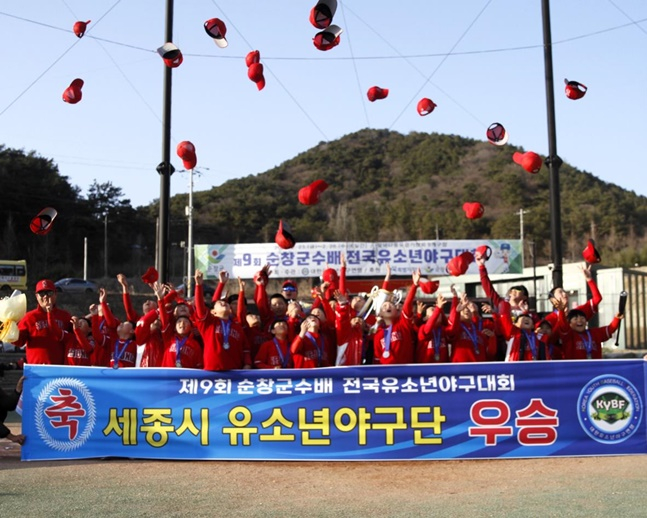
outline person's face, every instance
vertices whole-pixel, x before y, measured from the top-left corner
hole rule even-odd
[[[40,307],[46,310],[51,308],[55,306],[56,302],[57,295],[55,291],[46,290],[44,291],[40,291],[36,293],[37,301]]]
[[[261,322],[260,317],[259,315],[253,314],[247,314],[246,318],[248,326],[251,328],[254,327],[260,327]]]
[[[288,285],[282,289],[282,295],[288,300],[296,300],[298,296],[298,291],[295,287]]]
[[[91,329],[89,323],[88,325],[88,321],[83,318],[77,321],[77,328],[84,334],[88,334],[90,330]]]
[[[224,300],[219,300],[215,302],[212,312],[212,314],[219,318],[227,320],[232,315],[231,308],[228,302]]]
[[[380,307],[379,316],[384,319],[389,320],[394,319],[398,314],[398,310],[396,306],[393,302],[389,301],[384,301]]]
[[[568,307],[568,303],[569,299],[568,294],[563,288],[556,288],[553,294],[553,298],[554,298],[559,302],[560,302]]]
[[[181,316],[189,317],[190,315],[190,311],[189,307],[185,304],[178,304],[175,308],[174,310],[174,314],[177,319]]]
[[[549,323],[541,323],[539,327],[539,332],[542,334],[548,335],[552,334],[552,329]]]
[[[530,331],[533,330],[534,325],[533,321],[531,317],[524,315],[520,315],[515,322],[515,325],[521,329],[526,331]]]
[[[364,322],[363,318],[359,317],[355,317],[351,319],[350,323],[352,328],[359,328],[363,329],[364,327]]]
[[[155,320],[155,321],[150,324],[150,331],[153,333],[158,331],[161,330],[161,321],[158,319]]]
[[[283,340],[287,337],[288,333],[288,327],[287,323],[283,321],[280,321],[275,323],[271,331],[274,336],[279,339]]]
[[[318,307],[311,310],[311,315],[316,316],[319,320],[321,322],[325,322],[326,318],[324,310]]]
[[[577,332],[585,332],[587,322],[585,317],[581,315],[577,315],[569,319],[569,325],[571,329]]]
[[[318,333],[319,331],[320,326],[320,322],[318,318],[311,315],[307,317],[305,321],[306,323],[306,327],[307,331],[315,333]]]
[[[157,304],[155,301],[151,300],[147,300],[143,303],[142,307],[143,313],[146,314],[150,311],[157,308]]]
[[[509,302],[512,307],[518,307],[521,303],[526,301],[527,298],[524,292],[520,290],[512,289],[509,293]]]
[[[278,317],[282,317],[286,315],[287,311],[287,303],[282,298],[276,297],[271,299],[270,308],[273,314]]]
[[[354,296],[351,301],[351,306],[355,311],[359,312],[363,307],[365,302],[363,298],[359,296]]]
[[[185,336],[190,333],[192,327],[191,323],[189,319],[185,317],[179,317],[176,322],[176,333],[181,336]]]
[[[117,328],[117,332],[119,339],[123,340],[130,339],[133,334],[133,327],[130,322],[126,321],[119,324]]]
[[[472,313],[471,309],[469,305],[465,305],[461,310],[459,314],[460,316],[460,320],[463,321],[470,321],[472,318]]]

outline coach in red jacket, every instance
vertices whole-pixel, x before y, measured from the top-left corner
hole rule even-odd
[[[50,280],[45,279],[39,281],[36,286],[36,296],[38,304],[37,308],[26,313],[19,323],[19,339],[13,343],[20,347],[26,344],[26,361],[30,364],[50,364],[63,365],[65,357],[64,345],[51,333],[48,324],[48,312],[52,314],[54,323],[61,329],[71,332],[72,330],[70,313],[56,307],[57,292],[54,283]]]

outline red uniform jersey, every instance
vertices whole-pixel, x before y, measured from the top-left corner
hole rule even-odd
[[[412,321],[413,311],[413,300],[417,287],[412,284],[403,305],[401,314],[395,318],[391,325],[383,326],[376,332],[373,339],[374,351],[374,363],[383,364],[403,364],[414,363],[414,345],[415,333]]]
[[[418,339],[415,354],[415,359],[416,363],[446,363],[450,361],[450,350],[445,330],[445,318],[441,308],[437,306],[430,317],[418,330]]]
[[[566,321],[564,313],[560,311],[557,327],[563,346],[564,359],[569,360],[596,359],[602,359],[602,343],[610,339],[620,324],[620,319],[614,317],[610,325],[602,327],[592,328],[588,329],[581,333],[571,329]]]
[[[289,344],[287,340],[281,340],[275,337],[271,340],[264,342],[261,346],[255,358],[255,367],[261,369],[268,369],[291,368],[294,366],[293,359],[290,350]]]
[[[364,356],[366,343],[362,327],[351,327],[351,311],[350,304],[345,304],[337,304],[335,311],[335,324],[337,344],[337,358],[335,362],[336,365],[358,365],[362,364]]]
[[[325,336],[320,333],[312,333],[308,332],[303,338],[299,335],[295,337],[291,345],[291,351],[293,358],[295,368],[309,368],[326,367],[332,365],[331,360],[328,355],[330,348],[326,341]]]
[[[13,343],[19,347],[26,344],[26,361],[30,364],[47,364],[64,365],[64,347],[62,342],[55,337],[50,331],[47,312],[40,307],[26,313],[18,324],[19,338]],[[54,323],[61,330],[71,331],[71,316],[69,312],[55,307],[50,312]]]
[[[175,335],[164,339],[165,348],[161,367],[178,367],[199,369],[203,368],[203,353],[201,347],[191,332],[188,336],[182,337]]]

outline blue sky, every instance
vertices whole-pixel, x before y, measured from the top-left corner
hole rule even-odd
[[[247,0],[176,0],[173,42],[183,51],[184,63],[173,71],[172,124],[172,161],[177,170],[183,168],[174,146],[184,139],[195,143],[201,175],[195,179],[195,191],[205,190],[234,178],[261,173],[319,144],[365,128],[386,128],[406,134],[412,131],[454,134],[484,140],[487,126],[498,121],[507,127],[511,144],[543,154],[548,150],[540,0],[466,0],[459,2],[341,0],[333,21],[344,29],[339,46],[325,53],[311,44],[317,30],[308,22],[309,13],[316,0],[262,2]],[[62,174],[85,192],[94,179],[119,186],[135,207],[159,198],[159,177],[155,169],[162,159],[163,63],[155,50],[164,43],[165,0],[29,0],[0,6],[4,77],[0,87],[0,144],[53,159]],[[647,195],[643,154],[647,129],[647,3],[643,0],[553,0],[551,7],[558,155],[571,165],[641,195]],[[258,48],[265,69],[266,87],[260,92],[248,78],[244,55]],[[228,48],[218,48],[203,30],[203,22],[216,16],[227,23]],[[62,92],[76,77],[84,79],[83,100],[74,106],[61,101]],[[583,100],[571,101],[564,94],[563,78],[584,83],[589,89]],[[432,114],[421,118],[414,108],[421,97],[431,98],[438,106]],[[390,89],[388,98],[370,104],[365,93],[371,85]],[[188,174],[173,174],[170,193],[188,192]],[[71,30],[76,20],[92,20],[85,37],[78,40]]]

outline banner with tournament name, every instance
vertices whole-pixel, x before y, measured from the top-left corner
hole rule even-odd
[[[338,367],[304,370],[259,370],[218,372],[184,369],[112,369],[93,367],[26,366],[23,399],[23,433],[28,437],[22,449],[22,460],[76,459],[106,457],[157,459],[284,460],[403,460],[612,455],[647,453],[647,429],[644,413],[646,362],[642,360],[573,361]]]
[[[347,265],[347,276],[385,276],[386,264],[390,264],[393,275],[410,275],[415,269],[420,268],[423,276],[439,276],[448,275],[446,269],[448,262],[465,251],[474,252],[476,248],[484,245],[490,248],[490,257],[487,264],[489,274],[523,273],[522,240],[468,240],[430,241],[371,242],[319,242],[297,243],[292,249],[284,250],[274,243],[248,244],[194,245],[195,267],[204,272],[206,279],[217,279],[220,271],[226,270],[233,278],[251,279],[266,263],[270,265],[273,277],[279,278],[296,277],[302,278],[319,277],[328,266],[339,271],[341,264],[341,254],[345,254]],[[478,266],[473,261],[466,274],[478,274]]]

